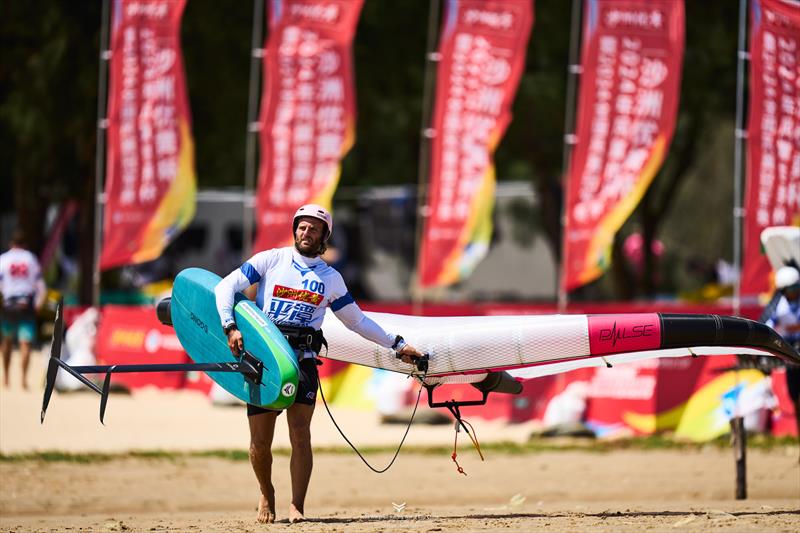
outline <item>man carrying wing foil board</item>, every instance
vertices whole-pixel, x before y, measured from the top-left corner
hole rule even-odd
[[[329,212],[319,205],[310,204],[299,207],[293,219],[294,246],[267,250],[258,253],[224,278],[215,288],[217,309],[232,352],[236,355],[244,348],[242,337],[235,324],[233,310],[234,294],[258,283],[256,302],[287,338],[299,361],[299,384],[295,402],[286,412],[292,450],[290,464],[292,499],[289,511],[289,522],[293,523],[304,519],[304,502],[312,471],[313,457],[310,439],[310,425],[314,410],[318,385],[317,357],[324,340],[320,329],[327,306],[350,329],[380,346],[394,349],[404,362],[410,363],[424,355],[403,340],[402,336],[387,332],[362,312],[350,294],[340,274],[321,259],[333,228],[333,221]],[[251,463],[260,486],[260,497],[257,520],[263,524],[275,521],[275,494],[271,479],[272,456],[271,448],[278,412],[247,404],[247,411],[251,438],[249,451]]]

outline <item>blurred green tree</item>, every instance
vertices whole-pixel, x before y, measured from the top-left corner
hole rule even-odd
[[[2,198],[3,210],[10,209],[16,212],[18,224],[33,250],[39,251],[44,243],[45,216],[48,205],[76,198],[82,206],[79,222],[83,244],[82,264],[91,273],[94,182],[94,160],[100,7],[99,2],[4,2],[0,24],[0,34],[3,44],[3,60],[0,67],[0,85],[4,94],[0,101],[0,168],[4,183],[10,184],[11,194]],[[83,283],[83,297],[91,296],[91,274]]]

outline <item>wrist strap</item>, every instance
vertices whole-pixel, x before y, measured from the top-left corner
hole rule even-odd
[[[400,350],[407,344],[403,337],[399,335],[396,335],[394,343],[391,348],[396,351]]]

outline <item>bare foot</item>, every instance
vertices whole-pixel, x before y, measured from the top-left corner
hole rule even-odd
[[[302,512],[292,503],[289,510],[289,523],[296,523],[305,521],[305,518]]]
[[[274,506],[271,507],[268,502],[266,497],[262,495],[259,500],[257,521],[260,523],[275,523],[275,513]]]

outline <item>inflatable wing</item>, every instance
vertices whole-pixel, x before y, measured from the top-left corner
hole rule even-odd
[[[783,266],[788,265],[800,266],[800,227],[794,226],[775,226],[764,229],[760,236],[762,246],[773,270],[777,270]]]
[[[726,316],[652,313],[640,314],[494,316],[464,317],[419,317],[378,313],[365,313],[388,331],[402,334],[408,342],[430,355],[423,383],[432,386],[442,383],[472,383],[478,385],[500,372],[507,378],[527,379],[591,366],[604,366],[650,358],[732,354],[745,354],[774,356],[800,365],[800,354],[768,326],[751,320]],[[379,346],[349,331],[329,311],[322,326],[330,348],[327,358],[421,376],[421,372],[397,359],[393,351]],[[512,390],[495,390],[499,392],[519,392]]]

